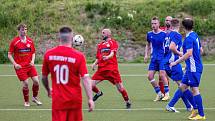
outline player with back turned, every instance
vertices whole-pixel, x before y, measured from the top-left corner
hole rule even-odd
[[[185,61],[186,65],[186,71],[184,75],[181,83],[179,87],[180,89],[176,95],[176,92],[174,96],[179,98],[180,97],[181,97],[183,93],[184,95],[187,99],[192,99],[197,107],[198,111],[197,110],[193,110],[191,114],[188,118],[188,119],[193,120],[205,120],[206,118],[204,112],[203,104],[202,99],[199,88],[201,77],[203,70],[203,66],[201,58],[201,53],[203,52],[203,48],[202,50],[200,39],[197,34],[193,30],[194,23],[192,19],[190,18],[185,18],[182,22],[186,35],[186,36],[183,42],[183,56],[170,64],[171,67],[173,67],[179,63]],[[189,97],[187,94],[188,87],[190,87],[192,91],[193,97]]]
[[[92,97],[92,87],[91,82],[86,65],[86,61],[84,55],[80,52],[71,47],[72,43],[73,34],[71,28],[67,27],[62,27],[59,31],[60,41],[60,45],[54,48],[49,50],[45,53],[43,62],[42,71],[42,81],[47,91],[49,97],[52,97],[52,121],[83,121],[82,110],[82,91],[80,83],[80,77],[83,81],[83,85],[85,89],[87,95],[88,101],[89,111],[92,111],[94,107],[94,103]],[[52,86],[52,91],[49,86],[48,77],[49,72],[51,74]]]

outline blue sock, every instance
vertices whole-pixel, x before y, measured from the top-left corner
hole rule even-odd
[[[202,98],[200,94],[195,96],[194,95],[194,100],[196,103],[198,110],[198,112],[200,116],[204,116],[203,106],[202,102]]]
[[[191,108],[191,106],[187,98],[182,94],[182,96],[181,97],[187,109],[190,108]]]
[[[179,89],[177,89],[173,97],[169,103],[168,104],[171,108],[172,106],[173,108],[176,103],[180,98],[183,94],[181,90]]]
[[[197,110],[197,106],[194,100],[194,98],[190,90],[188,89],[184,92],[183,93],[183,94],[188,100],[195,110],[196,108]]]
[[[169,88],[168,85],[165,85],[164,87],[164,91],[165,93],[169,92]]]
[[[160,93],[160,87],[154,87],[155,92],[158,94],[159,91]]]

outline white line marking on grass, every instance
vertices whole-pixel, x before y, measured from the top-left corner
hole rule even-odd
[[[133,67],[140,66],[147,66],[148,68],[148,64],[144,64],[139,63],[135,64],[119,64],[119,66],[135,66]],[[11,64],[0,64],[0,66],[14,66]],[[215,64],[202,64],[205,66],[215,66]],[[36,67],[40,67],[43,65],[41,64],[35,64]],[[87,66],[91,66],[91,64],[87,64]]]
[[[13,77],[18,75],[0,75],[0,77]]]
[[[120,76],[125,77],[146,77],[148,75],[144,74],[123,74]],[[15,75],[12,74],[10,75],[0,75],[0,77],[13,77],[17,75],[13,74]],[[90,75],[92,75],[91,73]]]
[[[93,109],[96,111],[163,111],[166,109],[164,108],[135,108],[131,109]],[[27,109],[0,109],[0,111],[51,111],[51,109],[31,109],[25,108]],[[215,108],[204,108],[204,110],[215,110]],[[176,109],[183,110],[187,110],[184,108],[178,108]],[[88,109],[83,109],[84,111],[88,111]]]

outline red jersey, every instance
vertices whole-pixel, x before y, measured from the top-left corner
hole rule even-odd
[[[86,61],[84,55],[80,52],[72,48],[63,46],[58,46],[54,48],[49,50],[45,53],[43,63],[42,70],[42,74],[48,76],[49,73],[51,73],[52,87],[52,108],[55,109],[78,109],[82,108],[82,92],[80,84],[80,77],[84,77],[84,76],[88,75],[88,73],[86,65]]]
[[[21,40],[19,36],[17,37],[15,37],[10,44],[9,51],[10,53],[14,54],[14,59],[16,63],[21,65],[23,67],[29,67],[30,65],[31,60],[32,62],[32,54],[36,53],[35,52],[35,49],[34,44],[32,39],[26,36],[26,41],[25,43],[21,42]]]
[[[163,26],[159,28],[163,31],[166,31],[168,29],[164,26]]]
[[[113,70],[118,69],[118,64],[116,55],[118,48],[118,44],[114,39],[110,39],[112,40],[104,41],[100,42],[97,47],[97,53],[96,57],[98,60],[98,69],[103,70]],[[114,51],[114,56],[111,58],[107,60],[103,60],[103,56],[107,56],[112,52],[110,51]]]

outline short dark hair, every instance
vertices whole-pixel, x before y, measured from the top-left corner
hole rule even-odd
[[[192,19],[190,18],[185,18],[182,22],[182,24],[186,30],[192,30],[193,28],[194,23]]]
[[[66,26],[62,27],[61,27],[59,31],[60,36],[60,40],[65,43],[66,42],[70,41],[69,40],[69,38],[68,38],[72,33],[72,29],[70,27]]]
[[[64,34],[68,33],[71,33],[72,31],[73,30],[69,27],[65,26],[63,27],[61,27],[59,31],[61,33],[66,33]]]
[[[17,25],[17,29],[18,31],[22,28],[27,28],[27,25],[23,23],[19,23],[21,24]]]
[[[174,27],[179,26],[179,22],[180,24],[179,19],[175,18],[174,18],[171,20],[171,25]]]
[[[151,20],[158,20],[159,22],[159,18],[156,16],[154,16],[154,18],[153,16]]]

